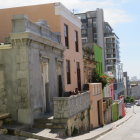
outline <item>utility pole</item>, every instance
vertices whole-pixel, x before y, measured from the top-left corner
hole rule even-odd
[[[74,15],[77,10],[76,9],[72,9],[72,12]]]
[[[136,113],[134,110],[134,102],[133,105],[133,113],[137,114]]]

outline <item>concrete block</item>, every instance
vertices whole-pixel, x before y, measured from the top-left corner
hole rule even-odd
[[[4,134],[2,135],[4,135],[8,133],[8,130],[6,129],[0,129],[0,135]]]
[[[0,83],[0,89],[4,89],[4,83]]]
[[[27,95],[27,88],[25,87],[18,87],[18,95],[22,95],[22,97],[26,97]]]
[[[20,71],[27,70],[27,63],[25,62],[21,63],[20,64],[20,68],[18,69],[22,70]]]
[[[0,129],[2,127],[3,123],[2,119],[1,121],[0,119]]]
[[[27,76],[27,72],[25,71],[17,71],[17,79],[21,79],[26,77]]]
[[[25,86],[23,87],[27,86],[28,82],[27,84],[27,79],[26,78],[22,78],[21,81],[21,86]]]
[[[26,124],[33,124],[33,120],[32,113],[30,109],[18,109],[18,122]]]

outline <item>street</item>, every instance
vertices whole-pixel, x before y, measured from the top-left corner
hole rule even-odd
[[[126,122],[118,127],[113,129],[113,130],[97,139],[98,140],[140,140],[140,106],[133,106],[135,107],[131,106],[133,107],[129,108],[129,112],[130,111],[134,112],[134,114],[132,118],[131,118]]]
[[[18,136],[4,135],[0,135],[0,140],[36,140],[38,139],[27,138]]]

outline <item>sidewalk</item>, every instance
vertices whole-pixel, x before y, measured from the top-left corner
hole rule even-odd
[[[93,130],[88,133],[75,137],[67,138],[67,140],[91,140],[96,139],[101,136],[114,129],[124,123],[131,118],[134,114],[130,109],[128,112],[127,110],[126,116],[123,118],[115,122],[108,124],[103,127]]]
[[[96,129],[93,130],[88,133],[82,134],[78,136],[66,138],[63,139],[70,140],[91,140],[96,139],[101,136],[114,129],[124,123],[131,118],[134,114],[132,108],[127,108],[127,112],[125,117],[117,121],[106,125],[100,128]],[[59,138],[57,134],[55,133],[50,133],[51,130],[49,129],[44,129],[36,133],[34,133],[17,130],[17,135],[25,137],[37,139],[42,140],[62,140],[62,138]]]

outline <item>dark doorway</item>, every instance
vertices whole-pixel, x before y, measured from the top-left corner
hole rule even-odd
[[[60,75],[58,75],[58,93],[59,97],[62,97],[62,91],[63,93],[62,86],[62,76]]]
[[[78,62],[76,63],[77,71],[77,80],[78,90],[81,91],[81,76],[80,67],[80,63]]]
[[[102,125],[101,120],[100,107],[100,101],[97,101],[97,105],[98,115],[98,123],[100,127],[101,123]]]

